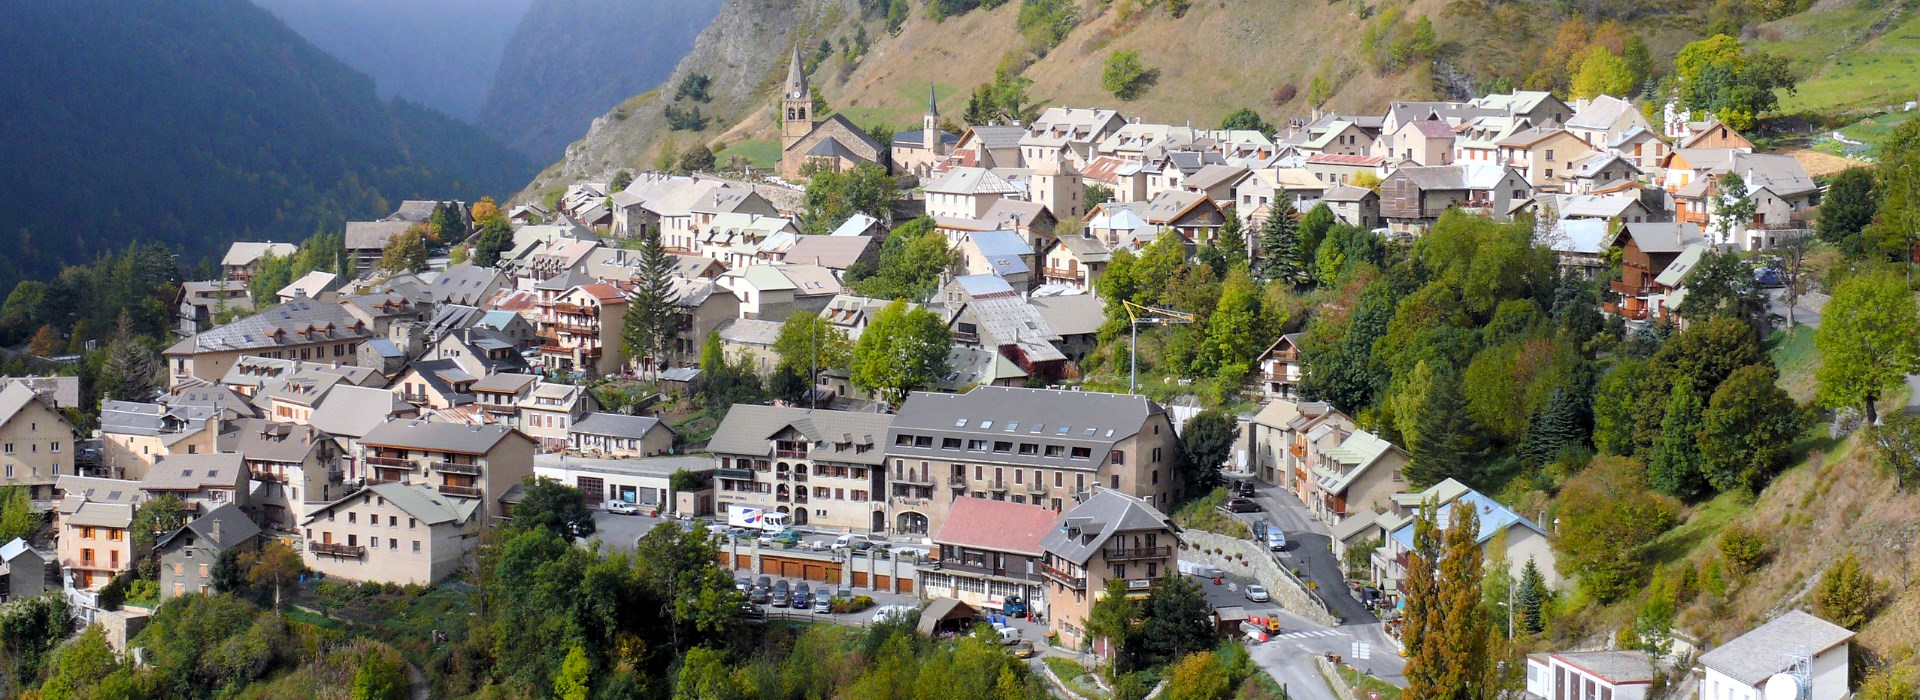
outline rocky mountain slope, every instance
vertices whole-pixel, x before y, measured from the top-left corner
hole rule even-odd
[[[763,163],[776,154],[770,110],[739,108],[764,104],[785,68],[788,53],[795,45],[811,51],[824,39],[834,46],[812,75],[829,105],[863,125],[916,126],[929,83],[938,91],[944,114],[958,117],[973,87],[990,81],[1004,64],[1034,82],[1026,93],[1038,105],[1114,105],[1137,118],[1211,125],[1234,108],[1251,107],[1271,120],[1309,113],[1315,105],[1335,111],[1374,112],[1390,101],[1464,95],[1498,83],[1522,84],[1543,61],[1570,10],[1561,5],[1525,2],[1494,5],[1463,0],[1425,0],[1337,3],[1201,0],[1175,18],[1163,0],[1082,1],[1072,4],[1077,19],[1061,43],[1035,55],[1017,26],[1024,0],[935,20],[919,2],[896,34],[887,32],[883,3],[825,0],[730,0],[673,74],[701,73],[715,77],[714,102],[701,108],[716,121],[703,132],[668,132],[660,115],[671,95],[642,94],[604,116],[527,190],[536,193],[568,179],[621,167],[651,167],[660,153],[704,142],[724,156],[741,155]],[[1581,48],[1591,27],[1612,18],[1642,35],[1657,53],[1676,51],[1699,23],[1669,21],[1700,10],[1640,0],[1593,9],[1593,20],[1581,26]],[[1159,81],[1135,101],[1118,101],[1099,84],[1104,62],[1112,52],[1134,50]],[[1420,17],[1430,18],[1436,30],[1433,61],[1392,60]],[[863,32],[871,39],[867,52],[849,59],[841,43]],[[1489,27],[1500,27],[1503,42],[1485,41]]]
[[[478,113],[478,124],[519,151],[545,162],[558,157],[567,144],[581,137],[591,120],[633,95],[654,88],[694,44],[694,37],[712,21],[723,0],[534,0],[505,46],[492,87]]]
[[[381,101],[371,80],[310,44],[268,12],[243,0],[89,1],[15,4],[0,32],[0,162],[0,250],[0,289],[25,276],[51,277],[64,265],[90,262],[100,253],[136,240],[168,243],[190,264],[238,239],[296,240],[350,218],[384,215],[400,199],[425,197],[473,199],[520,185],[534,168],[477,129],[411,103]]]
[[[490,91],[508,41],[533,0],[254,0],[317,46],[357,70],[374,77],[381,98],[402,97],[472,123]]]

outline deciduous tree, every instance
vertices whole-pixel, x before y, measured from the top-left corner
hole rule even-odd
[[[273,593],[275,609],[279,609],[284,586],[297,580],[306,569],[300,555],[288,546],[278,540],[272,540],[254,552],[249,552],[242,556],[241,565],[247,571],[246,578],[253,587],[270,589]]]
[[[1874,174],[1872,170],[1862,167],[1853,167],[1843,171],[1832,179],[1819,209],[1817,228],[1819,239],[1847,250],[1858,250],[1854,240],[1873,220],[1878,204]]]
[[[1829,408],[1862,407],[1869,423],[1879,422],[1874,403],[1885,393],[1902,387],[1906,375],[1920,369],[1920,315],[1912,293],[1900,278],[1886,271],[1857,274],[1841,282],[1823,312],[1823,319],[1816,335],[1816,346],[1823,359],[1817,374],[1819,403]]]
[[[1201,412],[1188,419],[1180,436],[1181,469],[1188,493],[1199,493],[1211,490],[1218,481],[1221,468],[1230,456],[1237,430],[1234,418],[1220,409],[1210,409]]]
[[[579,489],[552,479],[530,478],[525,485],[522,501],[515,505],[513,523],[514,528],[542,528],[568,542],[592,535],[596,529],[592,512],[586,505],[584,495]]]
[[[950,331],[937,315],[923,307],[909,308],[904,301],[896,300],[877,312],[853,349],[851,380],[855,386],[878,393],[882,400],[893,406],[899,406],[911,392],[934,384],[947,371],[947,357],[951,340]]]
[[[848,171],[827,170],[816,173],[809,179],[803,198],[802,223],[806,232],[812,234],[827,234],[855,213],[865,214],[885,224],[891,224],[893,203],[898,195],[898,185],[884,169],[868,164],[862,164]]]
[[[1137,99],[1146,93],[1157,81],[1158,71],[1148,69],[1141,61],[1137,50],[1115,50],[1105,59],[1101,82],[1102,87],[1120,100],[1129,101]]]
[[[389,239],[383,248],[382,255],[377,264],[377,269],[388,274],[424,270],[428,256],[424,231],[416,226],[394,235]]]
[[[1633,92],[1635,77],[1628,63],[1603,46],[1594,46],[1581,63],[1579,70],[1573,78],[1571,95],[1575,98],[1591,98],[1603,95],[1617,96],[1630,96]]]
[[[1702,471],[1714,489],[1722,491],[1744,488],[1756,494],[1776,475],[1787,459],[1791,445],[1800,434],[1804,421],[1802,409],[1776,383],[1777,373],[1771,364],[1754,364],[1735,371],[1714,392],[1703,414],[1698,444]]]

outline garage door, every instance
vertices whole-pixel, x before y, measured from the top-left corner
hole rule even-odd
[[[838,583],[840,579],[840,568],[836,565],[825,563],[810,563],[805,564],[803,577],[807,580],[834,583]]]
[[[605,496],[603,479],[598,477],[579,476],[577,480],[577,486],[582,493],[587,506],[591,508],[599,507],[603,501]]]
[[[915,579],[903,579],[905,578],[897,580],[900,588],[901,589],[896,592],[904,594],[910,594],[914,592]]]
[[[868,587],[868,573],[860,571],[856,571],[852,573],[852,586],[862,588]]]
[[[881,591],[890,591],[891,577],[884,575],[876,574],[874,578],[874,582],[873,589]]]

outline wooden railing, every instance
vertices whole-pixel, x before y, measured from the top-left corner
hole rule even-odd
[[[1076,590],[1086,590],[1086,576],[1075,576],[1068,572],[1048,565],[1043,564],[1041,568],[1044,575],[1048,578]]]
[[[385,467],[408,469],[412,469],[416,466],[411,460],[399,457],[383,456],[374,455],[365,457],[365,462],[370,465]]]
[[[340,557],[360,558],[365,556],[365,547],[357,545],[350,545],[321,542],[310,542],[309,550],[317,554]]]
[[[1164,558],[1171,555],[1171,546],[1154,546],[1150,547],[1120,548],[1112,547],[1103,549],[1105,557],[1108,561]]]
[[[480,488],[471,486],[463,486],[447,484],[441,484],[438,489],[440,493],[451,496],[460,497],[476,498],[482,495]]]

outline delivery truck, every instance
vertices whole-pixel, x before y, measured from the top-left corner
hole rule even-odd
[[[734,504],[730,504],[727,511],[728,517],[727,524],[731,527],[743,528],[771,533],[777,533],[786,530],[790,525],[789,515],[783,513],[771,512],[764,508]]]

